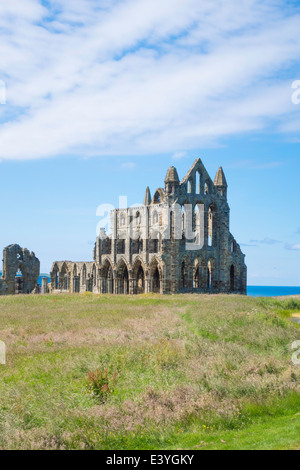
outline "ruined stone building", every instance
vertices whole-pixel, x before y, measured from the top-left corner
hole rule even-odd
[[[3,271],[2,276],[0,279],[0,295],[8,295],[21,294],[38,293],[39,290],[37,286],[40,270],[40,263],[33,252],[31,252],[27,249],[22,249],[18,244],[12,244],[4,249],[3,254]]]
[[[235,293],[246,294],[246,272],[245,257],[229,229],[229,217],[230,211],[227,199],[227,182],[223,171],[220,166],[213,183],[200,159],[197,159],[181,182],[174,166],[168,169],[163,188],[157,188],[152,199],[149,188],[146,189],[143,206],[138,207],[112,210],[110,215],[111,219],[111,232],[108,236],[103,228],[96,240],[93,256],[94,262],[75,262],[63,261],[54,263],[51,272],[51,291],[79,292],[88,291],[99,293],[126,294],[134,294],[150,292],[165,293],[191,292],[204,293]]]

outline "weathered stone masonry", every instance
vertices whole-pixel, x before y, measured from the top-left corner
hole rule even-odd
[[[8,295],[21,294],[38,293],[39,291],[37,284],[40,271],[40,263],[33,252],[31,252],[27,249],[23,249],[16,243],[5,248],[3,252],[3,271],[2,276],[0,279],[0,295]]]
[[[51,291],[78,292],[89,291],[98,293],[133,294],[148,292],[173,293],[180,292],[215,293],[235,293],[246,294],[247,269],[244,261],[245,257],[229,229],[229,215],[230,211],[227,200],[227,182],[223,171],[220,166],[213,183],[201,161],[197,159],[181,182],[174,167],[169,168],[164,182],[166,187],[156,189],[153,199],[147,187],[143,206],[133,208],[111,210],[111,236],[102,229],[95,243],[93,262],[77,262],[63,261],[54,263],[51,272]],[[193,234],[189,233],[187,221],[191,217]],[[179,226],[178,221],[178,206],[181,210]],[[200,243],[200,233],[203,234],[203,247]],[[191,241],[195,244],[189,250]]]

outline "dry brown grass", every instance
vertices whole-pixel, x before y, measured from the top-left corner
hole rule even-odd
[[[299,336],[297,326],[279,316],[274,305],[264,305],[257,299],[234,296],[210,296],[188,295],[163,297],[158,295],[129,297],[120,296],[68,296],[10,297],[0,299],[0,337],[7,345],[7,366],[0,368],[0,448],[127,448],[132,445],[143,447],[146,438],[149,446],[164,446],[161,440],[166,436],[180,435],[203,426],[205,430],[240,429],[251,422],[251,406],[260,407],[270,400],[282,400],[294,393],[299,393],[299,368],[292,365],[290,346]],[[98,403],[86,393],[87,372],[105,368],[117,374],[116,390],[105,403]]]

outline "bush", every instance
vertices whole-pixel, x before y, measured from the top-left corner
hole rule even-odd
[[[104,372],[98,368],[95,372],[88,372],[88,389],[92,397],[97,397],[103,404],[107,400],[108,396],[113,392],[116,381],[116,371],[111,378],[110,376],[109,378],[107,369],[104,369]]]

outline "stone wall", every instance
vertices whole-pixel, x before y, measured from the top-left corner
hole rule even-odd
[[[27,294],[38,291],[37,284],[40,271],[40,263],[33,252],[31,252],[27,249],[22,249],[17,243],[4,248],[3,254],[3,269],[2,276],[0,279],[0,295]]]

